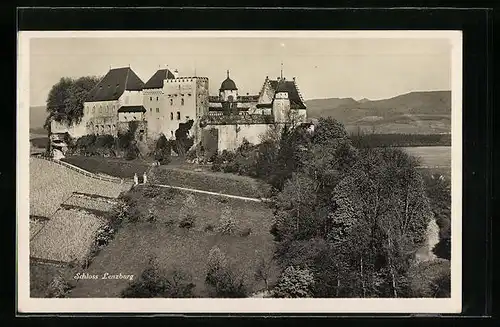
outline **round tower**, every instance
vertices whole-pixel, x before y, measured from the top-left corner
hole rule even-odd
[[[221,102],[236,102],[237,100],[238,94],[238,90],[235,83],[229,76],[229,70],[227,70],[227,78],[223,81],[219,90],[219,94]]]

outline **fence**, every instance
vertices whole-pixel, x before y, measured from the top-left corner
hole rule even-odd
[[[63,166],[79,173],[92,178],[115,183],[123,184],[123,179],[109,176],[103,176],[93,173],[90,172],[78,167],[65,162],[41,155],[38,155],[35,157],[39,158],[53,162],[59,165]]]

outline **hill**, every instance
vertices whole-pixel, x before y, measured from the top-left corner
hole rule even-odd
[[[29,119],[30,127],[30,131],[40,134],[46,134],[46,132],[43,128],[44,123],[47,116],[46,107],[44,106],[32,106],[34,107],[30,107],[30,121]]]
[[[307,100],[306,104],[308,108],[308,118],[318,118],[331,116],[341,121],[351,131],[358,129],[366,130],[377,133],[408,133],[417,134],[450,133],[451,127],[451,91],[428,91],[424,92],[412,92],[387,99],[377,100],[364,99],[357,101],[351,98],[335,98]]]

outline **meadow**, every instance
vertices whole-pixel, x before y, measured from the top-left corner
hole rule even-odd
[[[107,272],[111,274],[133,274],[137,277],[147,265],[149,258],[155,257],[163,268],[168,269],[179,268],[191,274],[196,285],[194,292],[196,297],[207,297],[209,293],[205,285],[206,266],[209,251],[214,246],[218,246],[227,256],[234,270],[243,277],[250,292],[264,289],[263,281],[255,281],[253,277],[259,259],[264,258],[270,259],[273,255],[274,245],[272,236],[269,232],[273,217],[272,211],[265,204],[201,194],[194,194],[170,189],[145,187],[140,185],[128,193],[138,210],[138,221],[125,223],[119,230],[113,240],[93,260],[86,273],[101,275]],[[70,297],[119,297],[121,291],[128,286],[129,280],[105,280],[77,280],[75,289],[70,293]],[[237,231],[252,230],[248,236],[242,236],[238,231],[233,235],[220,235],[215,230],[224,211],[234,219]],[[188,229],[179,227],[179,223],[184,215],[189,215],[194,222],[192,228]],[[272,282],[278,278],[277,267],[273,267]]]

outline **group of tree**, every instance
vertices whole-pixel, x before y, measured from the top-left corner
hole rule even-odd
[[[354,146],[342,124],[331,118],[319,120],[313,130],[306,125],[286,126],[277,131],[270,131],[261,144],[256,146],[246,144],[216,163],[229,170],[237,168],[254,176],[265,180],[275,188],[274,204],[275,222],[271,231],[277,242],[276,257],[284,273],[281,279],[285,278],[289,281],[280,285],[280,293],[285,295],[284,285],[293,285],[300,288],[300,293],[290,290],[289,296],[305,295],[317,297],[402,297],[415,296],[415,291],[411,286],[411,273],[415,268],[414,254],[426,243],[426,228],[435,214],[441,209],[443,224],[449,214],[444,207],[440,209],[429,198],[428,185],[417,168],[419,162],[402,150],[395,148],[358,148]],[[290,283],[298,278],[305,278],[309,282],[301,284]],[[429,276],[429,283],[444,279],[440,276]],[[248,168],[242,169],[242,162],[247,163]],[[309,281],[311,275],[315,281]],[[444,187],[443,196],[447,194]]]
[[[48,115],[44,127],[50,132],[50,122],[53,120],[57,122],[69,125],[80,122],[83,116],[84,103],[90,91],[98,84],[100,77],[94,76],[86,76],[75,79],[67,77],[61,78],[58,83],[52,86],[46,102],[46,108]]]

